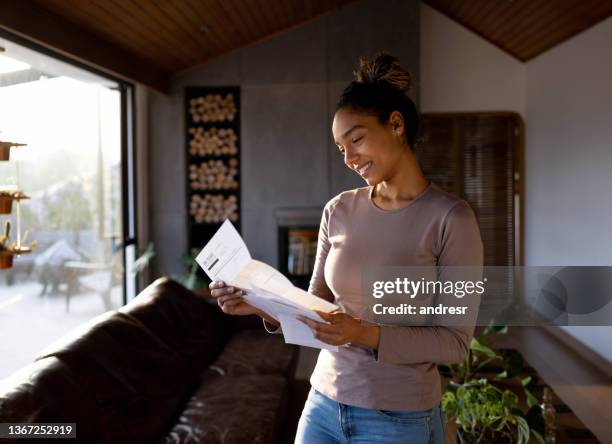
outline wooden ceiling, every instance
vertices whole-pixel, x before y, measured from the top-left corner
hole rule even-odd
[[[110,69],[120,75],[163,90],[169,79],[178,72],[210,61],[231,51],[260,41],[333,11],[355,0],[101,0],[0,0],[0,27],[61,50],[82,60],[92,62],[99,67]],[[113,60],[112,53],[115,49],[117,53]]]
[[[166,89],[172,76],[184,70],[207,63],[228,52],[260,41],[333,11],[356,0],[0,0],[0,27],[121,77],[143,83],[161,90]],[[526,61],[580,32],[612,14],[612,0],[423,0],[429,5],[478,34],[522,61]]]
[[[608,0],[445,0],[424,0],[427,4],[486,39],[519,60],[525,62],[607,18],[612,14],[612,1]]]

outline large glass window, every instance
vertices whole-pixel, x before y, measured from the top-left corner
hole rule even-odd
[[[11,222],[9,244],[36,244],[32,253],[14,256],[12,267],[0,271],[0,379],[30,362],[46,346],[69,330],[100,313],[119,307],[126,296],[125,265],[125,226],[125,202],[133,202],[123,191],[133,189],[122,185],[126,140],[126,88],[114,82],[7,40],[0,41],[0,97],[0,141],[23,143],[28,145],[11,148],[10,161],[0,161],[0,193],[21,191],[30,198],[14,202],[11,214],[0,214],[0,223]],[[129,291],[134,290],[128,279]]]

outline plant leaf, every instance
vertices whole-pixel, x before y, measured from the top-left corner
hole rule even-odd
[[[478,353],[482,354],[490,358],[493,358],[497,356],[495,352],[489,347],[485,345],[480,342],[475,338],[472,338],[470,344],[470,348],[474,351]]]
[[[517,444],[527,444],[528,440],[529,440],[530,430],[529,426],[525,418],[517,415],[516,419],[518,424],[517,431],[518,429],[518,437]]]
[[[529,408],[539,405],[539,401],[537,399],[529,389],[525,387],[524,392],[526,397],[526,401]]]
[[[483,333],[484,335],[493,334],[491,333],[498,334],[506,334],[508,330],[507,326],[490,325],[485,328],[485,329]]]
[[[532,434],[540,444],[545,444],[545,441],[541,434],[536,431],[532,429],[531,432]]]
[[[524,366],[523,362],[523,358],[520,352],[514,350],[510,351],[507,351],[502,354],[504,372],[504,376],[498,375],[500,379],[511,378],[517,375],[522,371]]]

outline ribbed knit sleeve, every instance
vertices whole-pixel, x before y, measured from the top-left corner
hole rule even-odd
[[[468,351],[470,341],[474,331],[475,326],[381,326],[379,344],[375,354],[377,361],[395,364],[414,364],[427,362],[442,363],[455,363],[461,361]],[[469,266],[476,270],[469,279],[480,280],[483,261],[483,247],[479,227],[473,211],[465,201],[458,201],[447,213],[442,222],[438,239],[438,280],[445,282],[454,278],[449,267]]]

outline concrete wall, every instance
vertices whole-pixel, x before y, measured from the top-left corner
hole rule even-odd
[[[241,85],[242,177],[242,217],[243,235],[254,257],[277,266],[276,222],[272,211],[280,207],[322,206],[334,195],[343,190],[364,185],[361,179],[345,167],[330,136],[334,105],[341,91],[352,79],[352,71],[361,55],[370,56],[381,50],[386,50],[397,56],[418,80],[419,42],[419,4],[415,1],[393,0],[382,2],[375,0],[362,0],[271,39],[233,52],[208,65],[184,73],[175,79],[171,95],[149,92],[150,204],[151,233],[157,252],[153,275],[171,274],[182,270],[180,258],[187,250],[185,191],[185,149],[183,111],[183,87],[188,86],[211,85]]]
[[[421,4],[420,11],[421,32],[420,43],[420,100],[422,112],[515,111],[525,118],[525,94],[526,88],[525,65],[477,35],[425,4]]]
[[[526,228],[525,256],[527,265],[612,265],[612,173],[612,87],[610,83],[612,76],[612,19],[611,17],[527,63],[527,131],[525,216]],[[576,327],[566,330],[612,362],[612,327]]]
[[[423,3],[420,10],[421,20],[420,100],[422,112],[447,111],[508,110],[520,112],[526,124],[525,175],[525,265],[612,265],[612,200],[607,196],[612,187],[612,124],[612,91],[609,80],[612,76],[612,60],[610,49],[612,38],[612,18],[603,22],[548,51],[526,64],[521,63],[480,37]],[[608,339],[612,333],[611,327],[574,327],[565,330],[612,362],[612,343]]]

